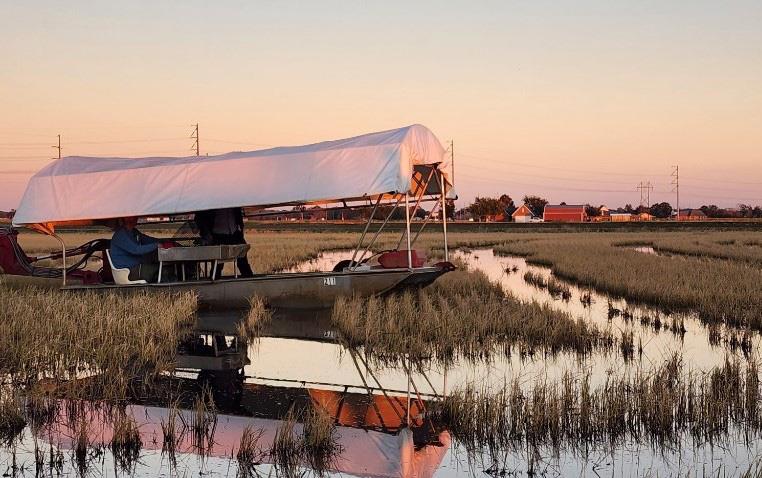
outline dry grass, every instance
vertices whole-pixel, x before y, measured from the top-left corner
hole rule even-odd
[[[311,468],[320,476],[326,473],[341,451],[337,443],[337,433],[334,418],[327,413],[324,409],[318,407],[313,404],[305,412],[303,432],[303,451]]]
[[[196,297],[190,294],[161,295],[144,293],[128,294],[68,293],[31,289],[9,290],[0,286],[0,327],[4,332],[0,337],[0,373],[9,376],[15,385],[31,391],[39,380],[44,380],[60,392],[73,396],[103,399],[120,399],[126,397],[128,385],[134,380],[147,383],[160,371],[173,369],[177,344],[193,323],[196,306]],[[88,377],[88,380],[70,380]]]
[[[302,441],[295,431],[296,425],[298,421],[296,414],[292,408],[284,418],[276,431],[274,439],[271,447],[270,454],[274,464],[280,473],[289,478],[299,476],[299,470],[302,454]]]
[[[685,439],[690,438],[695,445],[720,444],[737,432],[748,441],[754,439],[762,429],[758,368],[752,361],[744,369],[739,360],[728,358],[725,363],[706,373],[694,373],[684,369],[681,357],[676,354],[669,357],[652,372],[639,371],[631,375],[610,376],[598,387],[591,387],[589,374],[576,379],[567,373],[558,384],[538,380],[527,390],[517,380],[495,393],[472,384],[454,392],[439,404],[435,413],[451,431],[455,439],[471,453],[477,454],[486,449],[493,458],[506,453],[549,450],[557,456],[562,451],[587,453],[592,450],[604,450],[628,444],[647,444],[658,449],[681,447]]]
[[[328,472],[342,450],[337,442],[338,436],[333,418],[322,409],[316,407],[315,403],[310,403],[306,410],[298,411],[293,406],[287,413],[276,432],[274,440],[269,453],[278,472],[287,477],[301,476],[300,471],[300,466],[309,466],[312,471],[319,476],[323,476]],[[303,424],[301,435],[297,433],[296,428],[300,420]]]
[[[6,387],[0,387],[0,446],[11,446],[21,434],[27,424],[20,404],[18,395]]]
[[[341,299],[334,306],[332,320],[349,346],[364,347],[365,352],[376,357],[397,357],[407,354],[417,360],[432,358],[450,360],[459,357],[474,359],[484,358],[497,351],[508,353],[516,346],[521,354],[532,354],[537,349],[550,353],[565,351],[587,354],[595,348],[610,349],[615,341],[611,333],[600,329],[580,319],[575,320],[566,314],[536,303],[525,303],[507,294],[497,285],[490,282],[483,273],[456,271],[444,276],[431,286],[414,293],[406,293],[385,298]]]
[[[272,311],[268,309],[265,300],[258,296],[255,296],[249,299],[250,306],[249,311],[242,321],[237,323],[237,332],[240,337],[245,338],[248,342],[260,336],[264,328],[272,319]]]
[[[122,470],[129,473],[133,468],[139,457],[142,446],[143,445],[138,427],[134,419],[123,412],[117,414],[113,424],[113,434],[110,448],[116,464]]]
[[[245,427],[241,437],[236,457],[238,464],[238,477],[247,478],[258,476],[255,470],[256,466],[263,462],[268,454],[259,447],[259,442],[262,437],[264,432],[261,430],[256,431],[250,426]]]
[[[523,255],[529,262],[551,267],[554,275],[613,295],[649,304],[668,311],[696,311],[705,322],[718,322],[736,326],[747,326],[762,331],[762,309],[758,305],[758,298],[762,293],[762,270],[757,266],[752,267],[746,262],[733,260],[713,261],[690,257],[662,257],[640,253],[622,246],[663,241],[678,241],[681,235],[668,233],[654,234],[569,234],[534,235],[531,241],[508,241],[494,248],[496,253]],[[723,237],[716,233],[714,237]]]

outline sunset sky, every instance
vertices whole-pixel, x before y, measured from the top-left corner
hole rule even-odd
[[[651,202],[674,201],[669,179],[672,164],[681,166],[681,206],[762,204],[762,1],[508,1],[489,2],[206,2],[118,2],[52,1],[0,2],[0,210],[15,209],[29,176],[51,159],[57,133],[63,136],[63,155],[189,155],[191,124],[200,123],[202,154],[315,142],[420,123],[430,128],[443,142],[455,141],[456,186],[464,205],[476,195],[540,194],[555,202],[620,205],[639,202],[638,182],[652,181]]]

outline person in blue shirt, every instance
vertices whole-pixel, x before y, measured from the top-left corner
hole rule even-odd
[[[118,268],[130,268],[129,280],[145,280],[149,282],[157,282],[159,269],[157,252],[160,241],[142,233],[136,229],[137,217],[128,217],[120,219],[112,238],[109,252],[114,266]]]

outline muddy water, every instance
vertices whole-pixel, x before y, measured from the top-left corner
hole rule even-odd
[[[686,332],[681,338],[669,332],[641,326],[638,317],[644,314],[668,322],[671,318],[655,310],[570,286],[570,300],[559,299],[523,281],[527,270],[549,278],[549,270],[528,265],[522,258],[495,256],[489,248],[454,254],[471,268],[481,271],[520,299],[539,302],[617,332],[632,329],[643,344],[643,357],[626,364],[618,352],[596,353],[582,361],[573,356],[498,357],[488,363],[459,362],[446,368],[435,366],[409,374],[402,367],[372,366],[338,344],[327,311],[278,312],[262,338],[250,344],[237,335],[235,315],[200,315],[196,335],[210,337],[202,348],[186,348],[180,364],[187,368],[174,379],[190,394],[198,392],[201,383],[212,386],[219,412],[213,442],[203,454],[186,438],[178,445],[176,468],[162,448],[161,422],[169,415],[166,405],[142,398],[127,408],[140,427],[143,448],[133,476],[236,476],[235,450],[246,425],[262,431],[262,448],[270,446],[288,408],[316,399],[329,408],[343,402],[347,408],[336,409],[337,439],[343,450],[334,465],[334,476],[406,476],[429,477],[484,476],[489,463],[481,463],[452,442],[446,430],[431,430],[413,420],[411,433],[405,429],[407,400],[418,391],[424,401],[469,383],[486,384],[496,389],[517,376],[528,388],[539,380],[555,380],[568,370],[575,374],[591,373],[594,387],[610,375],[658,365],[671,351],[680,350],[691,369],[706,369],[720,363],[728,352],[723,347],[709,347],[706,331],[692,316],[684,317]],[[534,470],[546,476],[599,476],[737,475],[762,452],[759,440],[749,447],[735,437],[721,447],[693,448],[688,440],[680,451],[655,452],[646,446],[629,445],[583,457],[564,452],[558,457],[544,456]],[[0,469],[34,470],[34,440],[45,452],[52,447],[64,455],[64,474],[75,475],[72,430],[58,424],[51,432],[35,435],[27,429],[14,454],[10,448],[0,448]],[[90,446],[106,445],[90,458],[90,476],[117,475],[113,457],[108,449],[109,429],[101,424],[93,427]],[[325,254],[292,270],[328,270],[352,253],[342,251]],[[524,477],[529,466],[523,454],[505,456],[500,470]],[[256,469],[264,476],[277,474],[268,457]],[[214,343],[225,352],[214,358],[200,352]],[[631,311],[636,318],[610,317],[611,308]],[[590,294],[589,306],[579,299]],[[190,411],[180,411],[190,421]]]

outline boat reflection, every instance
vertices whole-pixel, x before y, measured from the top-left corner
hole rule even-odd
[[[436,395],[383,388],[371,380],[367,362],[353,352],[348,351],[363,384],[317,382],[295,378],[267,378],[247,376],[244,369],[255,359],[256,345],[252,346],[238,333],[239,316],[200,315],[194,334],[179,347],[178,370],[159,379],[149,392],[135,393],[125,411],[137,424],[144,450],[161,450],[167,447],[162,438],[169,421],[175,420],[177,427],[198,422],[198,399],[211,392],[215,409],[213,435],[202,447],[193,432],[180,433],[173,446],[175,453],[193,453],[222,458],[236,457],[244,430],[251,427],[259,436],[257,445],[262,451],[261,466],[276,465],[272,450],[277,435],[289,419],[294,420],[293,434],[301,436],[308,409],[317,409],[328,415],[335,425],[334,444],[338,454],[328,465],[328,471],[357,476],[393,477],[429,477],[434,475],[449,447],[450,434],[430,419],[425,411]],[[300,315],[278,316],[265,331],[264,336],[288,340],[329,342],[334,340],[325,315],[301,312]],[[116,427],[95,409],[87,411],[88,441],[92,446],[109,446]],[[45,437],[65,448],[76,447],[77,420],[57,420],[51,435]],[[329,367],[333,364],[315,361],[314,368]],[[301,466],[308,467],[305,458]]]

